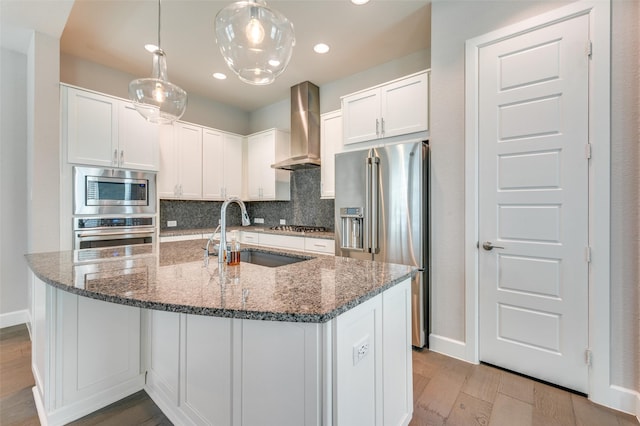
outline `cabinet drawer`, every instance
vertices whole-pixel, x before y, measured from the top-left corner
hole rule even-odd
[[[308,252],[314,252],[326,254],[334,254],[335,248],[335,244],[334,240],[304,237],[304,250]]]
[[[241,243],[256,244],[256,245],[260,243],[260,235],[259,233],[243,231],[242,230],[240,239]]]
[[[279,235],[269,234],[264,234],[260,236],[260,245],[272,247],[276,247],[297,250],[304,250],[304,238],[297,237],[293,236]]]

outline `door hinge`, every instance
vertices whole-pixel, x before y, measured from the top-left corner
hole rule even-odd
[[[593,46],[591,41],[588,41],[586,47],[585,51],[587,56],[590,58],[592,57]]]
[[[589,367],[593,366],[592,365],[592,352],[590,349],[586,349],[585,352],[585,364]]]
[[[591,159],[592,153],[592,147],[590,143],[587,143],[585,146],[585,153],[586,159]]]
[[[591,261],[591,250],[590,246],[587,246],[585,249],[585,259],[587,263],[590,263]]]

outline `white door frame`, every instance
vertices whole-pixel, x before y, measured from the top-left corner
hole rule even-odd
[[[479,363],[479,325],[478,314],[479,308],[478,285],[479,276],[477,244],[479,240],[478,168],[478,99],[479,49],[483,46],[580,15],[588,14],[590,18],[590,28],[593,54],[589,67],[589,142],[592,147],[592,155],[589,166],[589,241],[592,254],[589,273],[589,344],[592,354],[592,366],[589,372],[589,398],[597,403],[621,409],[621,395],[610,384],[610,144],[610,0],[581,0],[558,9],[466,41],[465,98],[465,319],[465,359],[470,362]]]

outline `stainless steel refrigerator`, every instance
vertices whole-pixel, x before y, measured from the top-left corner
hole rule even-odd
[[[419,271],[412,283],[412,346],[426,347],[429,327],[428,302],[428,223],[429,217],[428,186],[429,142],[411,142],[337,154],[335,160],[335,221],[336,255],[361,259],[412,265],[418,267]]]

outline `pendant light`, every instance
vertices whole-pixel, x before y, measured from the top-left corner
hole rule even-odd
[[[216,41],[221,53],[230,69],[244,82],[256,85],[264,85],[272,83],[286,68],[290,60],[295,40],[293,25],[286,17],[279,12],[268,7],[263,0],[241,0],[227,6],[218,12],[215,19],[215,27]]]
[[[182,117],[186,109],[187,101],[187,93],[180,87],[168,81],[167,73],[166,56],[160,46],[161,8],[159,0],[158,5],[158,45],[153,52],[153,63],[152,74],[150,78],[142,78],[134,80],[129,83],[129,97],[133,102],[136,109],[147,121],[158,124],[169,124]]]

